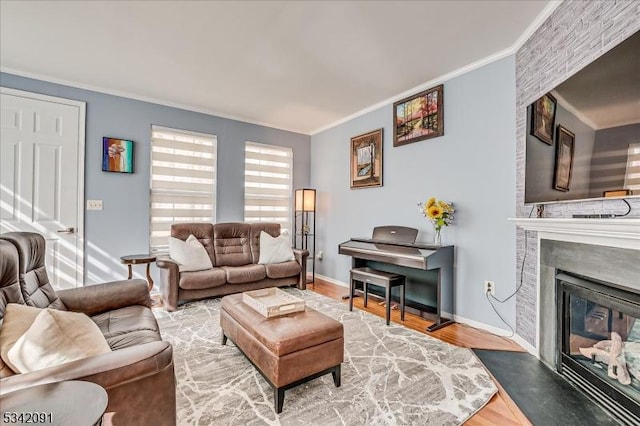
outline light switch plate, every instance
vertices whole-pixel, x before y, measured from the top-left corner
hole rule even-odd
[[[103,210],[103,201],[101,200],[87,200],[87,204],[86,209],[89,210]]]

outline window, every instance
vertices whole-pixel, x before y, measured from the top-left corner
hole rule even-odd
[[[171,224],[175,222],[215,222],[216,180],[216,154],[217,140],[216,136],[185,131],[152,126],[151,173],[150,244],[152,253],[167,251]]]
[[[625,178],[624,188],[631,190],[635,193],[640,190],[640,143],[634,143],[629,145],[628,152],[628,157],[626,169]]]
[[[291,230],[291,225],[292,173],[293,165],[293,154],[290,148],[246,142],[245,149],[245,222],[280,222],[282,230]]]

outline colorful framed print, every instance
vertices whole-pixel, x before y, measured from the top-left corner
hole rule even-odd
[[[553,132],[555,128],[555,118],[557,106],[557,101],[551,94],[547,93],[532,104],[531,117],[531,134],[535,136],[543,142],[549,145],[553,145]]]
[[[350,183],[351,189],[365,188],[369,187],[382,186],[382,166],[383,128],[351,138]]]
[[[102,170],[108,172],[133,173],[133,148],[134,142],[130,140],[126,140],[114,138],[103,137],[103,149]]]
[[[393,106],[393,123],[394,139],[393,143],[394,147],[444,135],[443,108],[443,84],[432,88],[397,102]]]
[[[565,192],[569,191],[570,187],[573,161],[574,154],[575,134],[568,130],[561,125],[558,125],[556,135],[556,162],[554,176],[554,189]]]

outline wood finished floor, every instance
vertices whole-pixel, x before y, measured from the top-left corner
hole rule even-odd
[[[461,324],[453,324],[433,332],[427,332],[426,328],[434,322],[413,314],[406,313],[404,322],[400,321],[400,315],[399,310],[392,310],[391,321],[455,345],[468,348],[489,349],[493,350],[524,351],[521,347],[510,340],[496,335]],[[489,403],[468,420],[464,425],[477,426],[499,425],[503,426],[518,425],[532,425],[502,388],[498,385],[499,391],[489,402]],[[349,292],[346,288],[316,278],[315,285],[309,284],[307,288],[311,290],[340,301],[342,296]],[[364,308],[362,296],[354,299],[354,308],[365,310],[381,317],[385,317],[385,308],[370,298],[367,308]],[[349,303],[345,299],[343,303]]]

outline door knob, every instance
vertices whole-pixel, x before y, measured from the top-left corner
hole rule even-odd
[[[73,234],[75,232],[75,228],[74,227],[71,227],[64,229],[56,231],[59,233],[69,234]]]

